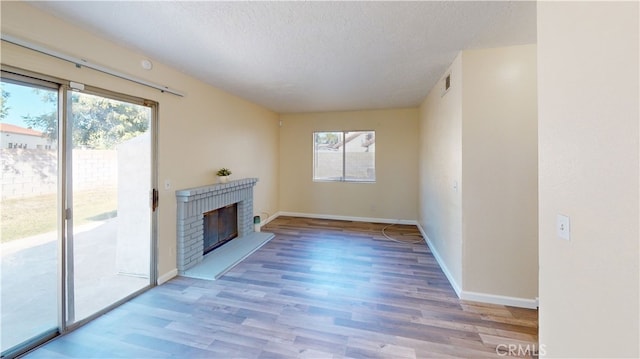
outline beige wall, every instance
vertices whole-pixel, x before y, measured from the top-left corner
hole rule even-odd
[[[396,109],[386,110],[293,114],[281,115],[282,125],[280,132],[280,210],[284,212],[345,217],[355,217],[371,219],[405,220],[414,221],[417,217],[417,109]],[[312,132],[331,130],[376,130],[376,183],[318,182],[312,180],[312,161],[313,155]]]
[[[463,264],[464,291],[527,299],[534,301],[538,294],[538,263],[537,241],[538,237],[537,198],[537,122],[536,45],[526,45],[463,52],[462,168]]]
[[[142,71],[140,63],[146,56],[102,39],[36,9],[24,3],[2,2],[2,32],[78,57],[85,58],[92,62],[185,92],[186,96],[182,98],[155,90],[85,68],[78,69],[72,64],[2,42],[2,63],[122,93],[157,101],[159,105],[159,148],[158,179],[160,190],[160,204],[158,216],[158,273],[163,276],[176,268],[176,209],[175,190],[214,183],[216,169],[224,166],[232,169],[234,178],[256,177],[260,180],[255,189],[254,211],[258,214],[262,212],[273,214],[278,211],[278,114],[217,89],[155,61],[153,71]],[[171,179],[172,189],[164,190],[164,179]]]
[[[451,73],[452,87],[441,97],[442,80],[433,88],[420,108],[420,223],[445,272],[461,298],[482,301],[530,307],[535,307],[537,294],[537,210],[536,53],[535,44],[492,49],[464,51],[455,60],[445,74]]]
[[[436,250],[442,268],[457,292],[460,292],[463,283],[462,272],[462,192],[461,182],[462,169],[462,54],[458,55],[445,73],[451,75],[451,87],[445,95],[441,97],[443,79],[430,91],[420,108],[419,183],[419,223],[430,241],[429,245]]]
[[[639,306],[639,252],[639,141],[639,4],[635,2],[538,2],[539,156],[540,180],[539,184],[540,314],[539,340],[549,357],[621,357],[636,358],[640,357]],[[556,218],[559,213],[570,217],[571,238],[568,242],[556,236]]]

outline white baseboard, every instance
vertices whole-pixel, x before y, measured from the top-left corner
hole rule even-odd
[[[449,270],[446,264],[442,258],[439,254],[435,246],[431,241],[422,227],[418,222],[417,226],[426,242],[429,248],[436,260],[442,270],[459,298],[461,298],[461,293],[462,291],[460,285],[458,284]]]
[[[415,220],[392,219],[380,218],[365,217],[345,216],[325,214],[304,213],[294,212],[278,212],[278,216],[288,216],[321,219],[340,220],[360,222],[382,223],[393,224],[398,224],[417,225],[417,221]]]
[[[157,278],[157,285],[161,285],[166,282],[177,276],[178,272],[176,268],[175,268]]]
[[[530,299],[490,294],[466,291],[462,290],[460,285],[455,280],[448,269],[444,261],[420,224],[418,222],[417,226],[425,239],[433,255],[459,298],[463,300],[473,301],[491,304],[505,305],[524,308],[534,309],[538,307],[538,299]]]
[[[483,293],[465,291],[461,291],[463,292],[459,295],[460,299],[465,300],[485,303],[503,305],[532,309],[536,309],[538,306],[538,301],[534,299],[530,299],[514,297]]]
[[[261,223],[261,226],[263,226],[267,224],[275,219],[280,216],[280,212],[276,212],[276,213],[268,217],[265,221]]]

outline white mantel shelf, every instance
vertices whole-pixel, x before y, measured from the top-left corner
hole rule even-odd
[[[219,183],[205,186],[176,190],[176,198],[178,202],[189,202],[194,197],[199,195],[210,196],[232,191],[236,191],[244,188],[253,187],[257,182],[259,178],[243,178],[245,179],[234,180],[224,183]]]

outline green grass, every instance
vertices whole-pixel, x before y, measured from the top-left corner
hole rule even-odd
[[[50,232],[57,230],[57,194],[49,194],[31,197],[15,199],[7,199],[0,201],[1,214],[0,233],[0,241],[4,242]],[[117,213],[117,192],[115,188],[84,191],[75,191],[74,196],[74,226],[115,217]]]

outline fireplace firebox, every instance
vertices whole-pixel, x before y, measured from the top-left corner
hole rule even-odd
[[[238,236],[237,215],[237,203],[236,203],[204,213],[203,253],[206,254],[219,247]]]

